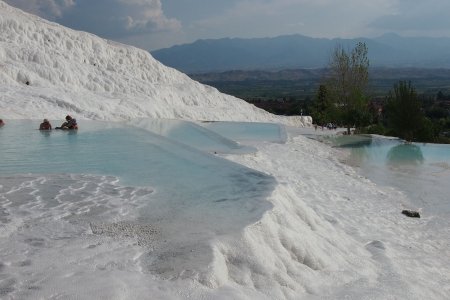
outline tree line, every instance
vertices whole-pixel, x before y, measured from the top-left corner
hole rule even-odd
[[[373,102],[368,95],[369,69],[368,49],[365,43],[359,41],[353,49],[347,50],[340,45],[336,46],[330,58],[329,70],[323,81],[319,86],[310,109],[311,114],[315,124],[323,125],[329,123],[333,123],[346,128],[349,135],[352,129],[357,133],[374,133],[378,134],[396,136],[408,141],[446,143],[450,143],[449,133],[450,129],[450,107],[446,107],[447,103],[444,94],[440,93],[435,97],[443,101],[432,101],[418,95],[414,87],[410,81],[398,81],[383,99]],[[436,103],[445,105],[436,106]]]

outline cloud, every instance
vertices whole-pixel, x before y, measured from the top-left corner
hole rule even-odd
[[[167,47],[177,43],[190,42],[200,38],[245,37],[243,38],[284,35],[289,34],[302,34],[310,36],[331,38],[338,37],[348,38],[362,36],[377,36],[387,31],[407,35],[450,36],[450,2],[446,0],[319,0],[138,0],[4,0],[13,5],[71,28],[90,32],[106,38],[147,48]]]
[[[61,17],[65,11],[69,9],[75,5],[75,0],[6,0],[7,3],[30,13],[44,17],[48,19],[53,19],[56,17]]]
[[[350,0],[240,0],[223,12],[221,16],[207,17],[193,22],[194,29],[212,32],[211,28],[216,32],[225,34],[225,30],[235,36],[270,36],[299,33],[320,37],[353,37],[363,35],[369,22],[388,12],[392,11],[392,0],[374,0],[370,1]]]
[[[123,5],[123,9],[128,10],[129,14],[126,15],[125,27],[128,31],[132,31],[138,33],[142,33],[150,31],[170,31],[179,30],[181,26],[180,22],[175,19],[170,19],[165,16],[162,9],[161,0],[117,0],[119,4]]]
[[[430,0],[425,2],[418,0],[396,0],[392,13],[381,16],[370,23],[370,27],[386,30],[409,32],[428,32],[428,33],[441,31],[442,32],[448,31],[450,27],[450,4],[448,1],[440,0]]]
[[[50,0],[6,0],[12,5],[20,8],[24,10],[58,22],[66,26],[76,29],[91,32],[109,38],[118,38],[131,35],[141,35],[147,33],[166,31],[176,31],[181,29],[181,24],[178,20],[166,17],[162,9],[161,0]]]

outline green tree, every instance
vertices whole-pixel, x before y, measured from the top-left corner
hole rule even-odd
[[[315,124],[320,124],[322,125],[329,122],[336,122],[337,118],[336,104],[333,102],[326,85],[321,84],[318,88],[315,96],[311,115],[312,113],[313,120]]]
[[[423,140],[432,139],[430,128],[430,122],[425,118],[421,109],[421,105],[416,92],[414,88],[411,84],[411,82],[399,81],[394,87],[393,91],[391,91],[387,99],[386,107],[387,121],[388,126],[393,130],[396,135],[408,141],[412,141],[418,138]]]
[[[368,49],[365,43],[359,42],[350,52],[346,51],[341,45],[337,45],[332,54],[329,67],[329,79],[327,85],[330,92],[333,97],[336,104],[340,111],[340,115],[342,122],[347,128],[347,132],[349,135],[351,126],[362,126],[367,125],[369,121],[368,116],[369,116],[367,104],[368,104],[368,99],[366,95],[366,91],[369,77],[368,72],[369,66]]]

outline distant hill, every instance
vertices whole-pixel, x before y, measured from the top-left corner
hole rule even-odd
[[[218,72],[193,73],[188,75],[193,79],[200,82],[214,87],[224,93],[229,94],[248,101],[255,99],[275,99],[286,98],[305,99],[309,97],[313,97],[316,92],[318,87],[326,77],[328,70],[324,68],[316,68],[314,69],[291,69],[271,71],[267,70],[237,70]],[[372,67],[369,70],[369,83],[368,92],[371,97],[385,97],[399,80],[411,81],[418,93],[430,96],[435,96],[439,91],[450,95],[450,68],[400,68]]]
[[[193,74],[187,74],[193,79],[200,82],[211,82],[228,81],[232,82],[247,81],[288,81],[311,80],[319,81],[325,78],[327,73],[328,69],[324,68],[316,68],[312,69],[288,69],[272,71],[268,70],[234,70],[219,72],[208,72]],[[413,81],[417,79],[446,80],[450,84],[450,68],[403,68],[371,67],[369,69],[370,79],[412,80]]]
[[[310,80],[320,81],[326,75],[326,69],[318,68],[313,69],[287,69],[275,71],[259,70],[235,70],[219,72],[209,72],[193,74],[187,74],[193,79],[203,83],[225,81],[235,82],[244,81],[287,81]]]
[[[186,73],[196,73],[238,70],[273,70],[291,68],[322,68],[327,65],[330,55],[337,44],[341,44],[345,48],[352,48],[359,41],[365,42],[369,49],[369,58],[372,66],[385,67],[450,68],[450,38],[403,37],[395,34],[387,34],[377,38],[335,39],[313,38],[301,35],[293,35],[270,38],[260,38],[248,39],[232,38],[199,40],[193,43],[175,46],[150,52],[153,56],[164,64]]]

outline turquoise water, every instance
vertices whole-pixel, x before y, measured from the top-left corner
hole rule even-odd
[[[260,218],[272,205],[266,200],[276,185],[275,178],[201,151],[145,130],[121,124],[86,121],[79,122],[80,129],[76,131],[60,131],[42,132],[35,129],[40,122],[9,120],[6,126],[0,129],[0,185],[3,176],[13,176],[19,174],[81,174],[110,175],[118,177],[121,185],[148,186],[155,190],[148,199],[148,206],[140,210],[141,218],[146,222],[156,222],[173,235],[185,240],[194,231],[197,235],[193,242],[220,233],[227,233],[238,230]]]
[[[333,138],[334,145],[346,149],[349,153],[348,162],[359,169],[363,175],[379,184],[395,187],[405,192],[409,197],[416,208],[421,208],[433,214],[439,214],[450,215],[450,176],[450,145],[414,143],[408,144],[400,140],[366,136],[343,137]]]
[[[164,119],[157,119],[143,118],[141,119],[135,119],[130,121],[129,124],[146,130],[197,149],[205,152],[218,153],[233,153],[237,154],[252,153],[256,151],[256,149],[252,147],[242,145],[235,141],[213,131],[192,122],[182,120]]]
[[[270,123],[244,122],[203,122],[202,126],[227,138],[238,141],[263,141],[279,143],[285,143],[287,138],[287,134],[284,126],[278,124]]]

